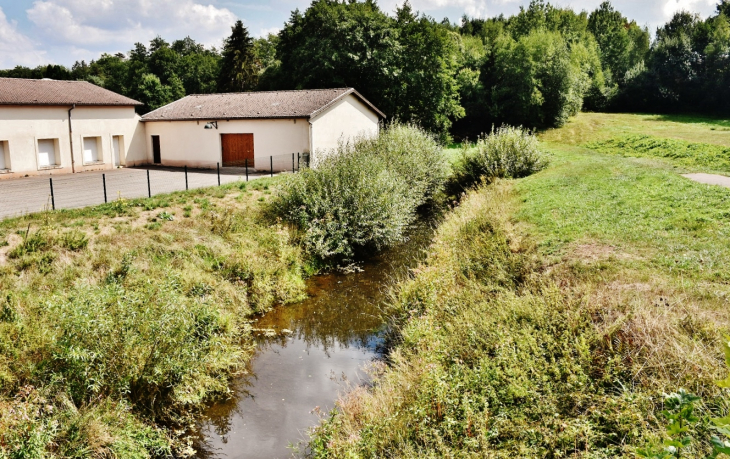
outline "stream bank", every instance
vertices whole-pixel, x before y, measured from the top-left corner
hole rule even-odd
[[[308,299],[296,304],[277,307],[257,320],[253,327],[263,331],[257,335],[258,346],[246,374],[232,382],[233,397],[210,406],[199,428],[202,440],[197,446],[198,458],[289,458],[294,452],[290,446],[300,445],[300,450],[306,449],[308,430],[319,422],[319,414],[331,410],[338,395],[354,385],[367,384],[369,379],[363,367],[381,354],[382,333],[385,319],[381,309],[388,296],[388,287],[422,261],[433,234],[433,224],[421,223],[410,232],[407,242],[379,254],[361,265],[361,271],[349,274],[333,273],[313,277],[308,282]]]

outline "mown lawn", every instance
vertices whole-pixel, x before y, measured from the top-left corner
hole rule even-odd
[[[313,447],[319,457],[636,457],[637,448],[665,439],[664,395],[684,388],[703,397],[697,412],[702,416],[726,415],[730,406],[714,382],[726,375],[721,343],[730,329],[730,277],[726,268],[730,259],[730,189],[696,183],[680,176],[672,161],[660,158],[607,154],[585,147],[587,143],[638,134],[725,146],[730,145],[730,122],[699,118],[646,115],[582,114],[562,128],[540,134],[552,164],[545,170],[524,179],[498,182],[471,192],[438,229],[426,263],[394,290],[394,349],[387,365],[380,369],[372,389],[358,389],[339,402],[339,409],[317,429]],[[681,457],[706,457],[709,451],[708,424],[701,422],[687,433],[695,438]]]

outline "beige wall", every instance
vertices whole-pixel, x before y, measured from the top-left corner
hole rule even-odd
[[[319,158],[329,150],[336,148],[341,139],[346,141],[360,135],[373,136],[378,135],[379,125],[379,116],[356,97],[351,94],[339,101],[323,113],[310,120],[312,127],[312,141],[313,161]]]
[[[147,121],[143,123],[146,128],[146,141],[149,161],[152,162],[152,135],[160,136],[160,147],[162,164],[169,166],[183,166],[207,168],[215,168],[217,163],[222,162],[221,134],[232,133],[252,133],[254,138],[255,168],[265,170],[270,168],[270,156],[274,156],[274,170],[291,170],[291,153],[309,153],[309,124],[306,119],[276,119],[272,120],[218,120],[218,129],[204,129],[206,121]]]
[[[0,110],[0,142],[4,142],[10,172],[0,173],[0,178],[5,178],[29,175],[65,173],[71,172],[71,159],[69,138],[68,107],[2,106]],[[89,170],[110,169],[114,167],[112,156],[112,136],[120,136],[120,165],[131,165],[146,161],[146,150],[144,142],[144,127],[132,107],[77,107],[71,112],[73,131],[73,149],[76,172]],[[39,167],[38,140],[55,138],[57,167],[43,168]],[[83,156],[83,137],[98,137],[99,163],[84,165]]]

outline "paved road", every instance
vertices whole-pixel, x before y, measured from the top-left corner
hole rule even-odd
[[[58,175],[52,177],[56,209],[65,208],[77,208],[104,203],[102,172],[106,177],[107,195],[109,202],[120,196],[124,198],[148,197],[147,172],[149,168],[151,191],[152,195],[176,191],[185,190],[185,175],[182,168],[141,167]],[[0,180],[0,219],[43,210],[51,207],[49,176]],[[218,185],[216,170],[190,170],[188,172],[188,185],[190,189]],[[246,180],[246,168],[221,168],[221,184]],[[269,176],[269,174],[256,172],[250,169],[249,179]]]
[[[718,185],[730,188],[730,177],[715,174],[699,173],[693,173],[691,174],[684,174],[683,176],[690,179],[701,183],[708,184]]]

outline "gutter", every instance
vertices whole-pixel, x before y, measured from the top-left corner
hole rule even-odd
[[[71,113],[76,107],[76,104],[73,104],[71,108],[69,108],[68,113],[69,138],[71,159],[72,173],[75,173],[75,164],[73,146],[72,120]]]

